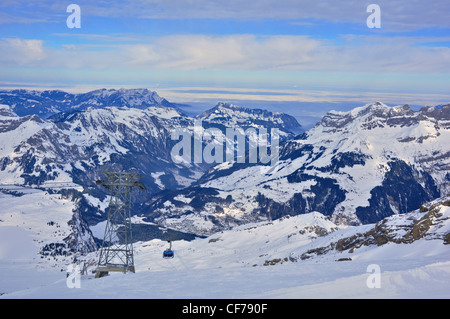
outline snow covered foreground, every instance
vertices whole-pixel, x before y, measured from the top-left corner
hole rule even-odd
[[[367,263],[362,262],[350,263],[307,263],[293,264],[262,268],[220,269],[175,269],[158,272],[139,272],[135,274],[116,274],[100,279],[82,278],[80,288],[68,288],[65,278],[44,286],[32,288],[3,295],[3,298],[135,298],[201,299],[282,298],[443,298],[449,298],[450,262],[440,262],[418,267],[404,265],[398,269],[395,264],[387,262],[381,263],[381,288],[368,288],[367,281],[370,274],[366,273]]]
[[[416,260],[401,264],[398,260],[378,260],[381,270],[381,288],[369,288],[367,282],[371,280],[367,267],[371,261],[365,260],[354,262],[315,262],[293,263],[271,267],[252,268],[244,267],[240,268],[188,269],[175,259],[166,262],[168,270],[155,272],[149,271],[125,274],[117,273],[103,278],[83,277],[79,288],[68,288],[66,278],[61,274],[60,279],[52,283],[3,295],[3,298],[124,298],[201,299],[281,298],[285,299],[292,298],[449,298],[450,262],[445,261],[422,265]]]
[[[3,210],[0,214],[0,298],[86,298],[144,298],[181,299],[304,298],[450,298],[450,246],[443,244],[442,239],[421,239],[408,244],[387,243],[381,246],[372,245],[359,247],[353,251],[332,251],[306,259],[298,258],[316,247],[323,247],[339,238],[346,238],[369,230],[373,225],[340,229],[321,214],[315,213],[284,218],[279,220],[242,226],[201,239],[174,242],[175,259],[162,259],[162,252],[167,246],[166,242],[155,240],[134,244],[136,273],[112,273],[106,277],[95,279],[90,271],[95,269],[96,252],[79,258],[91,263],[88,274],[81,277],[79,282],[70,277],[66,279],[66,270],[72,261],[68,258],[40,258],[37,253],[45,238],[55,240],[66,236],[69,229],[65,228],[63,218],[69,219],[72,206],[70,202],[42,192],[34,192],[21,197],[20,205],[11,195],[1,195],[0,200]],[[46,216],[62,227],[56,228],[38,217],[39,208],[23,199],[45,199]],[[449,225],[450,207],[445,207],[441,210],[443,223],[437,224],[440,230],[447,232]],[[392,218],[391,224],[402,225],[407,223],[400,218]]]

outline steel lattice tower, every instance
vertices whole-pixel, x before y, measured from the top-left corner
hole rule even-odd
[[[141,176],[137,173],[131,172],[127,173],[123,172],[105,172],[106,179],[97,181],[97,185],[102,185],[109,189],[111,193],[107,220],[102,247],[100,253],[96,277],[101,277],[105,275],[110,271],[120,271],[125,273],[128,271],[135,273],[132,238],[131,215],[131,194],[133,187],[137,187],[144,191],[145,187],[139,180]]]

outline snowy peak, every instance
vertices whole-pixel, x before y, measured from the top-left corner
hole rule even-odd
[[[360,122],[363,121],[367,122],[376,119],[385,119],[400,116],[410,115],[414,113],[408,105],[394,107],[390,107],[381,102],[377,102],[370,104],[366,104],[365,106],[359,107],[347,112],[331,111],[326,114],[321,121],[317,124],[325,127],[342,128],[356,120]]]
[[[0,103],[3,104],[9,105],[11,108],[17,115],[22,116],[36,114],[42,117],[46,117],[52,114],[67,110],[72,106],[73,94],[61,91],[54,90],[46,91],[40,91],[19,89],[21,90],[0,90]]]
[[[450,124],[450,104],[446,104],[438,108],[438,107],[427,106],[420,109],[420,116],[421,118],[425,118],[434,119],[438,121],[446,121],[447,126],[446,127],[448,128]]]
[[[292,136],[304,132],[304,130],[294,117],[284,113],[267,111],[262,109],[252,109],[222,102],[219,103],[213,108],[204,112],[196,117],[211,124],[229,126],[234,127],[238,126],[244,129],[252,127],[255,128],[267,128],[265,129],[277,128],[281,131]]]
[[[139,169],[142,174],[148,190],[139,200],[145,201],[145,197],[166,188],[179,188],[191,183],[202,173],[201,169],[193,165],[187,169],[181,165],[172,164],[170,153],[171,148],[175,142],[170,139],[172,129],[191,125],[191,121],[173,108],[162,106],[155,106],[143,109],[121,107],[89,108],[68,112],[61,112],[48,119],[41,119],[38,115],[15,116],[10,107],[0,107],[0,138],[3,142],[0,146],[0,179],[5,183],[33,185],[42,185],[46,183],[71,182],[82,185],[91,185],[105,169]]]
[[[375,103],[366,105],[347,112],[332,111],[328,112],[316,126],[320,126],[330,128],[339,129],[353,125],[358,125],[364,129],[370,129],[379,126],[411,126],[416,124],[420,121],[428,120],[431,121],[450,121],[450,104],[442,106],[441,108],[427,106],[422,108],[418,111],[414,111],[407,105],[390,107],[380,102]]]
[[[0,117],[9,118],[14,117],[18,117],[18,115],[14,113],[10,106],[6,105],[0,104]]]
[[[86,105],[99,106],[97,107],[113,106],[124,107],[145,108],[151,106],[157,105],[170,106],[171,104],[165,99],[159,96],[156,92],[145,89],[122,89],[117,90],[115,89],[102,89],[78,95],[75,108],[82,107]]]
[[[101,108],[110,106],[134,108],[144,109],[148,107],[154,106],[175,107],[176,106],[160,96],[155,92],[145,89],[101,89],[85,93],[74,94],[56,90],[38,91],[36,90],[0,90],[0,103],[9,105],[17,115],[24,116],[34,114],[38,115],[43,118],[46,118],[57,113],[75,110],[82,110],[91,107]]]
[[[330,112],[312,129],[308,133],[307,141],[297,141],[301,145],[307,143],[315,146],[320,145],[324,148],[323,153],[320,159],[323,163],[326,157],[331,159],[335,153],[351,152],[373,158],[378,158],[382,163],[389,159],[400,159],[408,163],[419,163],[423,165],[429,162],[428,169],[433,170],[446,168],[445,159],[449,151],[448,144],[450,137],[450,105],[445,105],[440,108],[430,107],[425,107],[418,111],[414,111],[407,105],[392,107],[387,106],[381,103],[376,103],[360,107],[348,112]],[[445,161],[437,165],[436,159]]]
[[[242,118],[246,118],[250,115],[255,114],[266,116],[266,117],[271,116],[274,114],[281,114],[277,112],[273,113],[265,110],[257,109],[253,109],[242,107],[232,104],[221,102],[219,102],[215,107],[211,109],[206,111],[199,115],[200,118],[214,118],[220,116],[220,115],[230,117],[231,115],[235,115],[239,118],[244,117]]]

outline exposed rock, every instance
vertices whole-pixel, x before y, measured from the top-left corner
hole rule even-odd
[[[375,224],[370,230],[337,240],[324,247],[317,247],[309,250],[301,255],[300,259],[305,259],[326,254],[332,251],[344,252],[345,251],[352,253],[357,249],[363,246],[368,246],[372,245],[381,246],[391,242],[397,244],[410,244],[418,240],[442,240],[444,244],[450,244],[450,238],[450,202],[449,195],[443,198],[422,206],[417,210],[413,212],[405,214],[390,216]]]

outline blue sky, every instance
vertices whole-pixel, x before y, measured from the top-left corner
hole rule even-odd
[[[248,1],[180,0],[88,1],[56,2],[47,0],[21,1],[2,0],[0,7],[0,86],[7,88],[19,87],[44,89],[58,88],[70,91],[84,91],[104,87],[146,87],[175,102],[200,102],[220,100],[302,103],[367,103],[377,100],[392,104],[438,104],[450,102],[448,91],[450,80],[450,23],[448,16],[450,5],[447,0],[426,1],[420,0],[412,1],[400,0],[368,1],[352,0],[338,1],[270,0]],[[66,24],[67,6],[73,2],[81,7],[81,28],[69,29]],[[381,10],[381,29],[368,29],[366,7],[372,3],[378,4]]]

